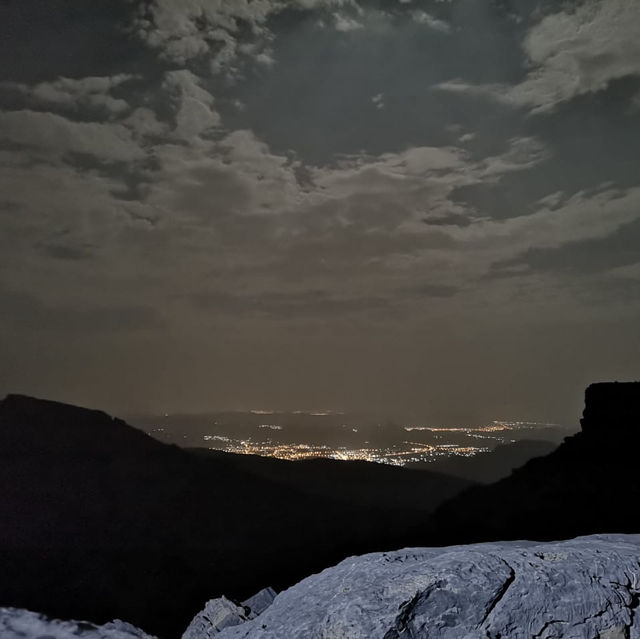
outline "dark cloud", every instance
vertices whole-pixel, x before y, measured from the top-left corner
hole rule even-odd
[[[424,218],[423,221],[427,226],[454,226],[467,227],[472,223],[472,219],[465,215],[457,213],[446,213],[441,215]]]

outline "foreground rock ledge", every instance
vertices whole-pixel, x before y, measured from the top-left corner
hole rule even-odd
[[[418,548],[351,558],[303,581],[277,596],[271,606],[256,618],[215,634],[217,639],[399,639],[422,638],[463,639],[547,639],[559,637],[575,639],[640,639],[640,535],[601,535],[554,543],[516,542],[494,543],[442,548]]]
[[[305,580],[276,596],[272,603],[253,618],[247,606],[240,607],[223,598],[210,602],[188,629],[190,639],[377,639],[441,638],[446,639],[640,639],[640,535],[597,535],[558,543],[504,542],[442,548],[419,548],[354,557]],[[44,636],[59,639],[148,639],[143,632],[120,622],[101,627],[75,622],[49,621],[30,612],[0,608],[0,638],[5,639],[37,639]],[[220,628],[212,611],[237,608],[241,611],[234,627]],[[254,603],[255,611],[270,602],[272,591],[264,591]]]

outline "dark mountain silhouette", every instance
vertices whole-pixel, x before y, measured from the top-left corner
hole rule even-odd
[[[281,485],[294,485],[301,492],[312,497],[318,496],[336,501],[376,508],[405,508],[412,510],[419,508],[424,511],[432,511],[446,499],[472,484],[474,480],[469,480],[461,487],[460,480],[434,470],[415,469],[409,470],[395,466],[361,461],[342,461],[320,458],[290,462],[267,457],[230,453],[199,448],[187,449],[200,456],[215,460],[244,474]]]
[[[441,543],[464,543],[472,541],[517,539],[556,540],[594,533],[638,533],[640,529],[640,474],[638,470],[638,450],[640,446],[640,382],[627,383],[600,383],[591,385],[586,390],[581,432],[567,438],[552,454],[531,460],[508,477],[488,486],[471,488],[439,507],[432,518],[427,536],[429,540]]]
[[[414,469],[426,469],[452,476],[460,477],[479,483],[492,483],[510,475],[513,470],[521,466],[531,459],[549,454],[559,445],[550,441],[538,440],[522,440],[506,444],[500,444],[493,450],[468,457],[460,456],[453,456],[432,462],[419,462],[408,464],[405,468]]]
[[[158,636],[177,637],[207,599],[223,594],[241,600],[268,584],[281,589],[351,554],[404,546],[419,541],[430,509],[468,486],[469,482],[424,471],[411,471],[374,465],[322,461],[307,463],[238,458],[232,455],[197,454],[159,442],[105,413],[11,394],[0,406],[0,605],[30,608],[59,618],[83,618],[102,623],[118,616]],[[366,496],[366,483],[378,497]]]

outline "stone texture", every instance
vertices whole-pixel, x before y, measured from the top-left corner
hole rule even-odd
[[[354,557],[307,579],[278,595],[271,606],[256,618],[221,631],[215,639],[508,639],[640,639],[640,535],[602,535],[556,543],[510,542],[436,548],[418,548]]]
[[[44,616],[30,611],[12,608],[0,608],[0,638],[6,639],[154,639],[141,630],[123,621],[116,620],[102,626],[98,626],[88,622],[78,621],[65,621],[50,619]]]
[[[240,604],[236,604],[223,596],[219,598],[208,601],[203,610],[196,615],[183,635],[181,639],[208,639],[219,634],[224,628],[240,625],[248,620],[255,618],[269,607],[277,594],[272,588],[268,587],[260,591]]]

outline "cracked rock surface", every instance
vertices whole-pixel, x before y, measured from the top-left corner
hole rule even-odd
[[[556,543],[520,542],[491,543],[441,548],[418,548],[353,557],[303,581],[278,595],[270,607],[255,618],[216,633],[216,639],[401,639],[424,638],[453,639],[548,639],[560,637],[568,639],[640,639],[640,535],[597,535]]]

